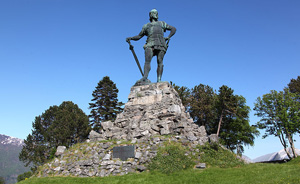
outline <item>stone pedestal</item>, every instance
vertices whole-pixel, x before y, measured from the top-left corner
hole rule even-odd
[[[126,139],[124,140],[143,139],[156,135],[176,135],[184,137],[191,141],[197,141],[202,144],[208,141],[207,135],[204,126],[200,126],[194,124],[188,113],[185,112],[185,107],[183,106],[178,94],[168,82],[163,82],[159,83],[153,83],[148,85],[138,86],[133,86],[128,97],[128,101],[125,105],[124,111],[118,115],[114,122],[108,121],[101,124],[103,128],[97,136],[93,133],[90,141],[113,139]]]

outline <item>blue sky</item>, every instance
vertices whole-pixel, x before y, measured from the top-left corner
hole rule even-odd
[[[40,115],[52,105],[59,105],[64,101],[73,101],[87,114],[89,114],[88,105],[92,98],[92,93],[98,83],[104,76],[108,76],[116,83],[119,90],[119,99],[125,103],[131,87],[141,76],[131,53],[125,40],[126,37],[137,35],[141,29],[149,20],[148,14],[151,9],[156,8],[160,19],[177,28],[177,32],[172,39],[164,60],[164,68],[163,81],[172,81],[178,85],[191,88],[201,83],[213,87],[216,91],[221,85],[226,85],[234,89],[235,94],[244,96],[247,100],[247,105],[253,108],[256,98],[273,90],[281,90],[293,79],[300,75],[300,1],[296,0],[220,0],[208,1],[204,0],[168,1],[129,1],[115,0],[107,1],[91,0],[87,1],[79,0],[0,0],[0,87],[0,133],[24,139],[30,133],[35,116]],[[258,137],[255,141],[255,146],[245,149],[245,155],[253,158],[282,149],[279,140],[273,137],[265,139]],[[140,41],[132,42],[138,57],[143,66],[144,60],[143,45],[147,39],[143,37]],[[156,58],[153,58],[149,79],[156,82]],[[250,117],[250,123],[255,124],[258,120],[252,111]],[[300,148],[300,135],[296,135],[296,147]]]

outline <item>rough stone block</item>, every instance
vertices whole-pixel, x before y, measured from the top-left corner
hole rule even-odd
[[[55,156],[60,156],[65,152],[66,148],[65,146],[58,146],[56,151]]]
[[[206,167],[206,163],[200,163],[196,165],[195,168],[198,169],[205,169]]]
[[[101,122],[101,125],[104,130],[110,130],[110,128],[114,127],[112,122],[110,121],[104,121],[106,122]]]
[[[110,154],[106,154],[103,159],[104,160],[110,160],[111,156]]]
[[[168,108],[168,111],[172,113],[180,114],[181,113],[181,109],[179,105],[177,105],[173,104],[172,106]]]
[[[211,134],[209,137],[209,142],[212,143],[218,143],[219,139],[217,135],[218,134]]]

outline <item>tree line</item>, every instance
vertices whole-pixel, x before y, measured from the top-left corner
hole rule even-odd
[[[249,117],[250,107],[246,105],[246,100],[243,96],[234,94],[234,90],[225,85],[221,86],[216,92],[212,87],[202,84],[197,85],[191,89],[171,83],[181,99],[184,106],[196,124],[205,126],[208,134],[218,134],[223,145],[239,154],[243,153],[245,145],[254,145],[254,139],[259,133],[257,128],[266,130],[265,136],[272,135],[278,136],[286,149],[289,143],[293,147],[293,135],[299,132],[299,107],[300,99],[299,95],[300,89],[300,75],[297,80],[292,79],[288,87],[282,92],[271,91],[271,93],[258,98],[254,108],[256,115],[262,118],[254,127],[249,124]],[[89,103],[90,114],[86,115],[77,105],[70,101],[64,101],[59,106],[55,105],[52,106],[40,115],[36,117],[32,124],[32,131],[24,141],[24,146],[18,158],[24,162],[26,166],[31,166],[33,171],[39,166],[53,158],[58,146],[64,146],[69,147],[75,144],[86,140],[91,130],[99,131],[101,128],[101,122],[115,119],[118,113],[122,112],[124,103],[118,100],[118,90],[115,83],[107,76],[100,80],[92,94],[91,104]],[[273,109],[271,115],[268,108]]]
[[[249,121],[249,117],[250,107],[246,105],[246,100],[243,96],[234,94],[234,90],[225,85],[221,86],[217,92],[213,90],[213,88],[207,85],[200,84],[190,89],[186,87],[172,84],[176,90],[184,105],[196,124],[205,126],[208,134],[216,133],[219,136],[221,143],[231,150],[239,154],[243,153],[244,149],[243,145],[248,145],[253,146],[255,137],[259,135],[259,131],[257,129],[265,130],[263,137],[264,138],[270,135],[273,135],[278,138],[289,158],[292,159],[296,157],[294,142],[294,136],[300,133],[300,76],[296,79],[291,79],[290,84],[281,91],[272,90],[268,93],[256,99],[254,106],[255,115],[261,118],[255,125],[250,126]],[[288,150],[289,146],[292,149],[292,155]]]
[[[255,137],[259,135],[259,132],[256,127],[249,124],[249,117],[250,107],[246,105],[246,100],[243,96],[234,94],[234,90],[225,85],[221,86],[217,92],[210,86],[202,84],[197,85],[190,89],[184,86],[178,86],[173,83],[173,88],[177,91],[180,98],[187,111],[193,119],[195,123],[201,126],[205,126],[206,130],[208,134],[216,134],[220,138],[220,142],[232,151],[234,151],[238,154],[242,154],[244,151],[244,146],[247,145],[253,146]]]

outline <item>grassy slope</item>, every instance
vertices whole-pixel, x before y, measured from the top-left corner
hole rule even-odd
[[[114,176],[102,178],[96,178],[98,177],[90,178],[62,177],[40,178],[33,178],[20,182],[22,184],[36,184],[40,183],[55,184],[59,183],[62,184],[106,184],[110,183],[115,184],[121,183],[140,184],[148,184],[152,183],[165,184],[185,184],[200,183],[207,184],[205,183],[232,184],[257,184],[255,183],[275,184],[279,183],[286,184],[293,184],[300,183],[300,157],[295,160],[288,163],[280,164],[251,164],[242,166],[238,168],[221,168],[213,167],[203,170],[188,170],[177,173],[174,173],[170,175],[165,175],[157,173],[150,173],[132,174],[124,176]]]

